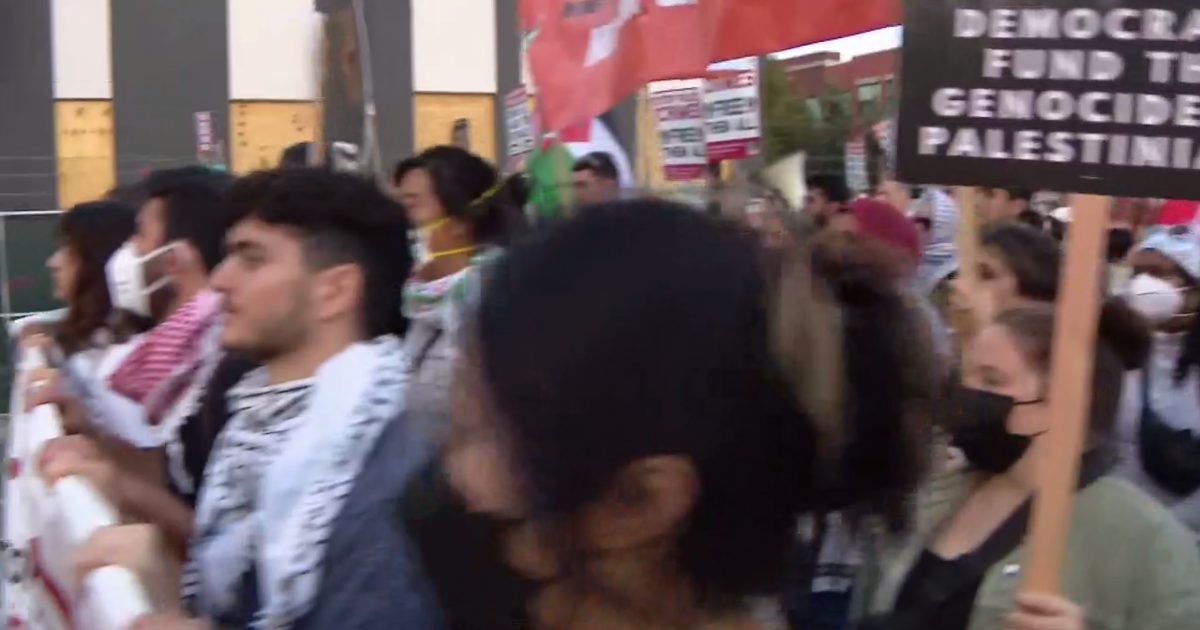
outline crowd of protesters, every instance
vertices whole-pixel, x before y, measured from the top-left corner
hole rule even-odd
[[[977,284],[957,282],[959,207],[945,191],[887,181],[872,198],[852,199],[838,178],[809,178],[803,214],[773,205],[763,216],[707,212],[652,198],[621,200],[611,159],[599,153],[578,162],[572,179],[580,202],[566,218],[537,226],[525,214],[529,185],[461,148],[439,145],[397,164],[389,183],[306,165],[310,148],[292,149],[279,168],[235,177],[198,167],[167,170],[63,214],[49,266],[66,309],[15,324],[20,345],[45,347],[58,368],[28,376],[27,405],[58,404],[69,435],[46,445],[37,468],[46,482],[82,475],[121,512],[123,525],[99,530],[75,558],[78,575],[112,564],[133,570],[156,608],[134,624],[142,630],[224,628],[348,630],[622,630],[634,629],[1191,630],[1200,620],[1200,242],[1191,216],[1170,226],[1144,212],[1114,223],[1092,377],[1088,432],[1059,595],[1019,592],[1026,529],[1042,436],[1054,429],[1049,381],[1062,234],[1069,231],[1069,213],[1039,213],[1025,191],[983,191]]]

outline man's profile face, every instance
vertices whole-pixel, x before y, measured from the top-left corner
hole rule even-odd
[[[572,184],[575,201],[582,204],[590,204],[603,202],[611,198],[615,187],[615,182],[596,175],[592,170],[582,170],[572,173]]]
[[[1023,200],[1013,198],[1006,189],[993,189],[986,194],[984,206],[987,208],[982,218],[987,222],[1003,221],[1016,219],[1020,212],[1027,206]]]
[[[261,362],[292,350],[300,344],[312,326],[312,308],[313,281],[305,264],[303,243],[294,231],[249,218],[237,224],[226,238],[227,256],[213,274],[212,287],[224,296],[225,319],[220,342],[225,349],[238,351]]]
[[[815,218],[827,219],[829,215],[833,213],[832,205],[826,193],[823,189],[815,188],[809,189],[805,197],[805,210]]]
[[[440,203],[435,192],[432,178],[425,169],[417,168],[406,173],[397,186],[394,195],[403,207],[411,224],[420,227],[431,224],[445,216],[445,212]]]

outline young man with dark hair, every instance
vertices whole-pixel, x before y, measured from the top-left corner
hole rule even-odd
[[[598,151],[585,155],[574,163],[572,177],[572,184],[576,203],[583,204],[599,203],[617,198],[619,191],[619,174],[612,156],[607,153]]]
[[[833,216],[842,211],[850,200],[850,193],[841,176],[819,174],[810,176],[806,180],[805,211],[809,213],[816,225],[825,226]]]
[[[982,190],[982,202],[979,207],[981,223],[989,223],[1013,220],[1017,220],[1023,211],[1030,209],[1030,204],[1034,191],[1021,189],[1009,189],[993,188]]]
[[[237,182],[228,199],[239,218],[227,237],[228,256],[214,274],[213,286],[225,299],[221,345],[253,359],[261,366],[241,379],[228,393],[231,416],[211,455],[196,513],[195,531],[181,582],[185,601],[198,620],[168,612],[151,627],[245,627],[374,630],[439,628],[440,618],[411,542],[395,516],[405,486],[432,454],[425,436],[405,412],[406,359],[396,333],[404,327],[396,301],[414,263],[405,242],[408,226],[402,211],[371,182],[356,176],[315,169],[291,169],[256,173]],[[156,552],[157,534],[149,527],[103,529],[83,551],[86,568],[125,563],[150,582],[170,557]]]

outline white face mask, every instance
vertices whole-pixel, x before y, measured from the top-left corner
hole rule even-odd
[[[145,280],[145,263],[173,248],[174,243],[163,246],[140,258],[132,244],[127,242],[112,255],[106,263],[105,272],[111,300],[113,307],[131,312],[142,317],[150,317],[150,296],[170,281],[166,275],[147,287]]]
[[[1164,279],[1147,274],[1139,274],[1133,278],[1128,287],[1127,298],[1131,306],[1154,324],[1160,323],[1167,320],[1176,315],[1183,305],[1184,298],[1180,289]]]

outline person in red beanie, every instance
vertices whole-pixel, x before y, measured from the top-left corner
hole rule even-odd
[[[835,229],[858,233],[872,238],[903,253],[908,261],[915,267],[920,257],[920,237],[915,223],[891,205],[882,201],[867,198],[854,201],[834,220],[831,226]]]
[[[914,301],[926,315],[930,325],[931,339],[941,357],[949,363],[953,350],[947,327],[941,316],[928,299],[915,290],[915,274],[921,255],[920,235],[915,222],[887,203],[873,199],[860,199],[851,203],[830,222],[831,231],[856,234],[874,241],[896,255],[900,272],[897,276],[901,282],[912,282]]]

